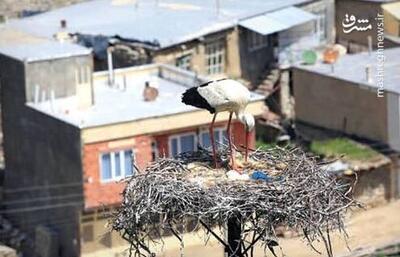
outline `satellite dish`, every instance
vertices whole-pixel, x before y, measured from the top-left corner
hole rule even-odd
[[[303,52],[302,57],[303,63],[308,65],[312,65],[316,63],[317,57],[317,53],[316,55],[315,51],[311,50],[307,50]]]

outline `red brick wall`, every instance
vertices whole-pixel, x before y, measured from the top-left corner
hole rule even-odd
[[[234,124],[233,122],[232,134],[234,143],[240,150],[240,147],[241,145],[245,146],[246,135],[244,130],[244,126],[243,124],[239,122],[235,122]],[[249,142],[249,147],[250,149],[254,149],[255,147],[255,140],[256,142],[255,133],[255,129],[252,130]]]
[[[108,142],[104,142],[85,145],[83,149],[83,166],[85,182],[84,184],[85,208],[90,208],[99,207],[105,205],[109,205],[118,204],[121,199],[121,194],[125,184],[118,182],[101,182],[100,173],[100,157],[101,153],[126,149],[134,149],[136,163],[140,168],[144,168],[151,159],[151,142],[152,138],[148,136],[140,136],[138,137]]]
[[[171,131],[167,134],[163,134],[152,136],[141,136],[113,141],[90,144],[85,145],[83,149],[83,166],[85,182],[84,184],[85,208],[93,208],[110,205],[118,204],[121,200],[121,194],[125,185],[120,182],[102,182],[100,176],[100,157],[101,153],[115,151],[125,149],[134,149],[135,155],[135,160],[140,169],[144,169],[148,163],[152,161],[152,154],[151,143],[153,138],[157,141],[159,156],[169,156],[168,140],[171,135],[184,133],[198,131],[199,127],[193,127],[175,131]],[[234,137],[234,142],[238,147],[245,144],[245,136],[243,126],[240,122],[235,121],[232,126],[232,130]],[[255,148],[255,133],[253,131],[249,146]],[[223,123],[218,123],[215,127],[222,127],[227,126]],[[209,129],[206,125],[204,128]]]

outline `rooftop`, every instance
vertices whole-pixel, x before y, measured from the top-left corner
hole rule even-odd
[[[379,57],[378,52],[374,52],[370,55],[367,51],[362,53],[354,54],[350,55],[350,54],[340,57],[334,65],[334,70],[332,73],[332,65],[318,62],[314,65],[306,65],[300,64],[293,66],[296,68],[307,71],[317,73],[324,76],[332,77],[351,82],[358,85],[362,85],[377,90],[378,86],[377,80],[378,66],[380,62],[376,59]],[[384,50],[384,91],[400,94],[400,88],[399,84],[400,78],[400,47],[398,48],[392,48]],[[367,65],[371,67],[372,82],[368,82],[366,78],[366,74],[365,70]]]
[[[382,8],[393,15],[396,19],[400,19],[400,2],[392,2],[394,3],[389,3],[382,5]]]
[[[220,5],[218,13],[215,0],[165,0],[161,1],[153,0],[144,1],[134,0],[94,0],[77,4],[55,10],[19,20],[13,20],[9,22],[9,26],[51,39],[55,33],[59,31],[60,21],[67,20],[67,31],[71,33],[112,36],[118,35],[124,38],[151,41],[157,40],[163,48],[200,37],[204,35],[234,26],[240,20],[286,7],[305,3],[312,0],[261,0],[243,1],[239,0],[219,1]]]
[[[193,73],[184,71],[170,66],[158,64],[152,64],[131,68],[119,69],[115,71],[116,87],[111,87],[108,85],[107,72],[98,72],[94,74],[94,105],[85,109],[78,109],[77,98],[76,96],[37,103],[28,103],[28,105],[40,111],[81,128],[85,128],[127,122],[176,114],[194,111],[199,109],[181,103],[181,95],[187,88],[198,84]],[[142,94],[146,80],[153,86],[158,88],[159,94],[155,101],[149,102],[144,101]],[[263,96],[252,93],[252,97],[253,101],[262,100]],[[126,89],[124,89],[124,79],[126,82]],[[158,67],[163,71],[160,74]],[[179,75],[181,78],[177,79]]]
[[[18,60],[29,62],[50,59],[62,58],[72,56],[91,54],[91,50],[75,44],[64,42],[63,43],[38,36],[35,36],[29,33],[16,29],[0,26],[0,53]]]

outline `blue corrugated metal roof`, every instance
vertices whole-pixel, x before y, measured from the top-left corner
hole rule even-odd
[[[94,0],[77,4],[19,20],[10,21],[10,25],[34,34],[51,38],[59,29],[60,20],[66,19],[67,23],[67,31],[71,33],[98,34],[109,36],[119,35],[120,37],[151,41],[156,40],[164,47],[176,44],[236,25],[238,20],[253,16],[262,14],[282,8],[307,2],[311,0],[252,0],[246,1],[238,0],[220,1],[219,15],[217,15],[215,0],[183,0],[139,1]]]
[[[302,24],[310,21],[316,18],[316,16],[299,8],[295,7],[288,7],[283,9],[272,12],[240,21],[239,24],[244,27],[251,30],[261,34],[266,35],[285,30],[294,26]]]

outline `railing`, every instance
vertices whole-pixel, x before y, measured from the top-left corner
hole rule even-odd
[[[193,72],[180,69],[174,66],[162,64],[160,64],[159,67],[159,77],[185,86],[188,87],[198,86],[198,85],[208,81],[208,79],[202,76],[200,76]]]

